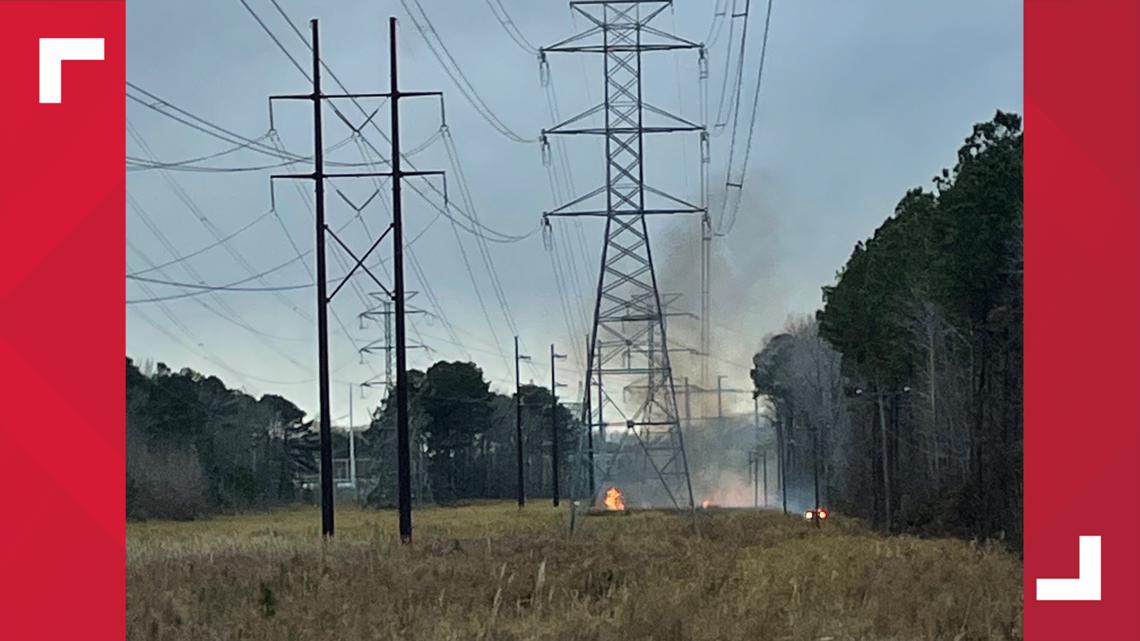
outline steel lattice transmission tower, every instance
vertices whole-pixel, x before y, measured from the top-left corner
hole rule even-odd
[[[589,492],[579,491],[575,496],[590,494],[592,503],[609,483],[617,483],[634,503],[692,508],[693,496],[677,405],[660,290],[655,273],[646,217],[676,214],[706,215],[706,207],[692,204],[646,183],[644,162],[646,140],[650,135],[686,132],[704,133],[704,128],[642,100],[642,57],[647,52],[701,49],[701,45],[660,30],[650,24],[671,6],[671,0],[583,0],[570,3],[571,9],[590,23],[586,30],[540,51],[540,63],[544,71],[548,52],[597,54],[603,59],[604,101],[542,132],[544,148],[550,135],[594,135],[603,137],[605,150],[605,184],[543,215],[546,223],[553,216],[596,216],[605,218],[604,242],[588,351],[583,420],[588,424],[575,477],[580,487],[590,477]],[[631,384],[644,388],[645,394],[628,403],[620,392]],[[605,436],[607,428],[622,433],[617,443]]]

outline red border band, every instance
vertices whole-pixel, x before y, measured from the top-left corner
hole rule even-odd
[[[5,477],[0,533],[0,639],[101,639],[121,641],[125,637],[124,388],[124,302],[125,186],[124,151],[125,16],[123,0],[0,3],[0,58],[5,66],[0,163],[0,210],[6,242],[0,256],[0,366],[3,372],[3,415],[0,419],[0,445]],[[57,104],[40,104],[40,38],[104,38],[104,59],[62,62],[62,101]]]
[[[1027,641],[1140,640],[1140,401],[1140,289],[1137,282],[1140,266],[1137,181],[1140,176],[1140,101],[1137,84],[1140,79],[1140,4],[1132,0],[1027,0],[1025,7],[1026,214],[1025,219],[1025,637]],[[1078,578],[1078,537],[1101,536],[1101,599],[1097,601],[1037,601],[1038,578]]]

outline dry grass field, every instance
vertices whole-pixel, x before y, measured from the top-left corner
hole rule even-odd
[[[636,641],[746,639],[752,641],[801,640],[992,640],[1021,638],[1021,564],[1003,549],[954,540],[884,538],[837,516],[818,530],[803,519],[778,513],[708,510],[692,516],[652,511],[581,517],[574,535],[568,535],[568,511],[537,503],[520,512],[512,503],[417,510],[414,546],[400,546],[394,538],[395,512],[339,507],[337,539],[323,544],[319,536],[319,509],[310,507],[192,522],[143,522],[127,526],[127,627],[131,640],[345,641],[379,639],[462,641],[545,639]]]

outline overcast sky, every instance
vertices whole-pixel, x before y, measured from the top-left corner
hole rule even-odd
[[[714,244],[713,318],[716,346],[713,373],[728,375],[726,385],[746,388],[751,354],[793,314],[811,313],[857,241],[871,234],[905,192],[949,166],[973,123],[991,118],[996,109],[1022,111],[1022,8],[1012,0],[826,2],[775,0],[749,167],[736,224]],[[549,385],[548,344],[575,356],[560,365],[560,377],[576,396],[601,244],[600,221],[553,220],[553,256],[536,230],[555,199],[599,187],[603,162],[599,141],[576,136],[554,144],[552,184],[537,143],[513,141],[492,127],[460,92],[425,43],[399,0],[278,1],[306,37],[309,18],[320,18],[322,58],[353,92],[387,91],[387,16],[400,19],[401,86],[406,90],[443,90],[448,125],[480,224],[523,241],[481,243],[468,230],[454,227],[409,187],[405,201],[407,236],[414,239],[407,269],[413,304],[429,313],[412,316],[410,341],[431,347],[409,351],[410,366],[423,367],[438,359],[477,361],[498,391],[511,390],[512,323],[535,364],[523,369],[523,379]],[[143,275],[160,280],[213,284],[236,282],[288,262],[312,248],[311,182],[277,184],[275,213],[270,214],[269,173],[312,170],[300,166],[238,172],[132,171],[128,174],[128,273],[196,252],[256,220],[227,243]],[[309,255],[239,287],[289,287],[275,292],[236,291],[127,305],[127,355],[211,373],[254,394],[280,393],[311,412],[316,410],[315,302]],[[269,131],[267,95],[309,92],[306,79],[238,0],[128,2],[128,81],[172,104],[245,137],[259,139]],[[443,43],[494,116],[522,138],[533,139],[553,122],[535,56],[510,38],[486,0],[420,0]],[[362,361],[356,348],[383,340],[382,326],[357,320],[376,287],[362,276],[336,296],[331,346],[335,418],[347,414],[349,386],[384,374],[382,352]],[[128,100],[128,156],[174,162],[225,151],[233,146]],[[662,289],[683,294],[678,307],[699,312],[696,220],[654,221],[652,243]],[[696,52],[656,54],[645,64],[645,100],[697,122],[702,116]],[[699,155],[695,137],[648,141],[646,172],[653,185],[690,200],[699,200]],[[586,109],[602,94],[601,61],[597,56],[550,54],[553,97],[563,119]],[[523,37],[536,46],[551,44],[586,27],[563,0],[501,0]],[[359,216],[329,186],[329,222],[353,250],[362,253],[388,223],[387,202],[379,196]],[[713,0],[678,0],[655,24],[696,42],[707,39],[713,19]],[[752,1],[737,144],[744,145],[764,26],[765,0]],[[311,114],[307,102],[274,107],[280,145],[301,156],[312,153]],[[438,104],[426,99],[401,103],[405,149],[430,139],[440,124]],[[245,0],[307,71],[310,53],[269,0]],[[328,158],[351,164],[376,159],[328,109],[325,113],[325,146],[347,141]],[[712,140],[710,205],[715,220],[721,213],[732,118]],[[725,22],[709,52],[709,125],[717,115],[731,35]],[[448,194],[469,214],[443,141],[437,140],[412,158],[420,170],[448,170]],[[197,163],[217,167],[256,167],[281,161],[244,149]],[[187,289],[128,281],[128,301],[178,295]],[[378,187],[367,179],[335,183],[349,200],[362,205]],[[356,422],[380,399],[379,389],[355,392]],[[672,339],[695,344],[695,321],[674,320]],[[509,311],[500,304],[487,264],[493,264]],[[377,131],[365,128],[367,142],[388,153]],[[343,271],[330,241],[329,275]],[[347,102],[340,109],[349,118],[364,118]],[[693,370],[677,355],[678,376]],[[387,130],[388,109],[382,107],[377,120]],[[553,266],[558,264],[563,283],[561,297]],[[739,19],[731,42],[738,47]],[[326,76],[325,91],[338,91]]]

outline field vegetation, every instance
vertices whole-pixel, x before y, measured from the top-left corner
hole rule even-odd
[[[415,543],[404,547],[395,538],[395,512],[346,507],[338,509],[337,537],[323,544],[319,536],[319,511],[312,507],[293,507],[265,513],[180,522],[148,521],[128,524],[127,565],[127,638],[142,640],[319,640],[392,639],[446,641],[549,639],[588,640],[928,640],[1000,640],[1021,638],[1021,564],[1004,546],[979,545],[964,540],[882,536],[857,521],[836,516],[819,529],[801,518],[774,512],[699,510],[693,515],[651,511],[577,516],[575,532],[569,533],[569,511],[535,503],[520,511],[513,504],[489,503],[416,511]]]

